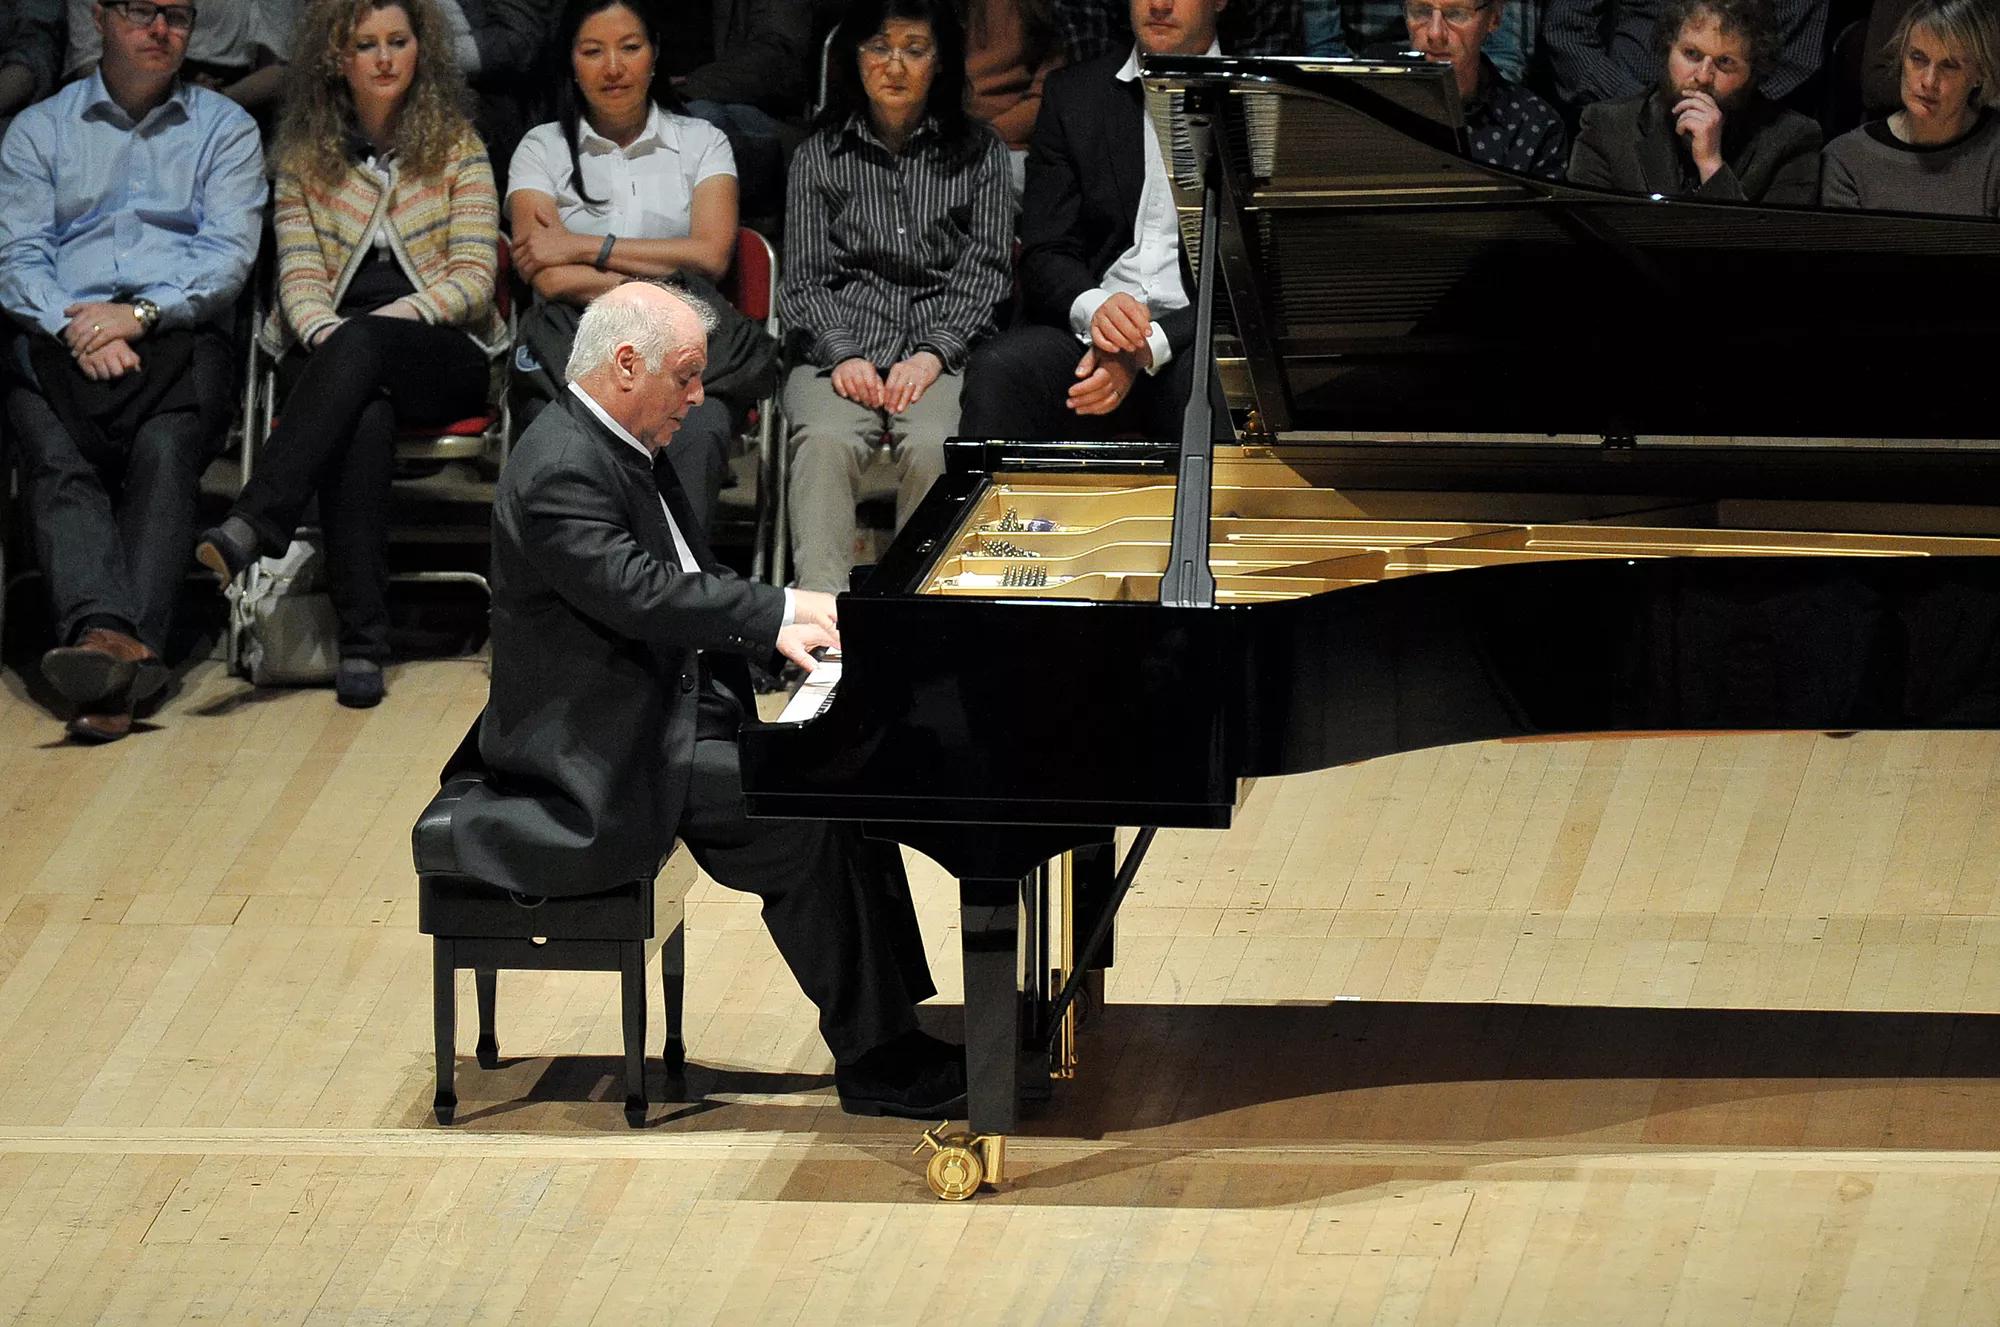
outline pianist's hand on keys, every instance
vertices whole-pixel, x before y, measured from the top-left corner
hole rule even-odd
[[[827,651],[813,671],[807,675],[792,695],[778,718],[778,722],[803,722],[816,717],[830,701],[838,684],[842,668],[839,651]]]

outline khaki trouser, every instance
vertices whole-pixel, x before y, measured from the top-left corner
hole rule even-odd
[[[837,593],[848,588],[856,536],[855,506],[863,495],[863,472],[885,454],[897,473],[896,522],[899,530],[943,471],[943,440],[957,430],[961,378],[944,372],[914,405],[899,414],[868,408],[837,395],[828,371],[800,365],[788,375],[782,395],[791,451],[789,496],[792,550],[798,587]]]

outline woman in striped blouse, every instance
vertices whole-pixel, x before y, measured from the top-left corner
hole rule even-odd
[[[829,99],[814,132],[793,159],[787,193],[786,258],[779,305],[796,364],[785,381],[784,406],[793,452],[790,498],[797,581],[804,589],[846,590],[855,544],[854,510],[861,474],[884,438],[899,475],[896,516],[900,527],[943,469],[943,442],[957,427],[960,376],[970,349],[995,330],[995,307],[1008,295],[1014,210],[1006,147],[987,126],[967,116],[964,33],[951,0],[856,0],[837,30],[829,60]]]
[[[227,520],[203,534],[195,555],[226,586],[256,554],[282,554],[315,492],[327,545],[329,588],[339,625],[337,697],[345,706],[370,707],[384,695],[381,661],[388,655],[386,514],[397,427],[441,425],[479,413],[488,403],[492,363],[506,348],[506,329],[495,307],[497,201],[487,156],[464,111],[465,89],[433,0],[313,0],[300,22],[294,69],[276,147],[277,304],[258,336],[291,386],[281,414]]]

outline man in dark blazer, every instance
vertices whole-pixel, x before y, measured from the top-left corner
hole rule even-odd
[[[1217,17],[1227,0],[1130,0],[1136,46],[1049,73],[1027,158],[1019,275],[1028,320],[985,343],[971,358],[962,392],[960,432],[968,436],[1025,439],[1103,438],[1134,429],[1159,439],[1178,439],[1192,377],[1194,317],[1173,202],[1156,137],[1146,118],[1137,55],[1214,53]]]
[[[1655,76],[1662,0],[1546,0],[1540,26],[1541,47],[1557,101],[1578,109],[1593,102],[1624,99],[1645,92]],[[1798,105],[1812,96],[1825,49],[1829,0],[1774,0],[1773,8],[1779,41],[1758,74],[1758,86],[1765,96]]]
[[[1568,172],[1569,182],[1630,192],[1711,200],[1813,205],[1818,201],[1820,130],[1812,120],[1786,109],[1758,92],[1758,77],[1779,44],[1771,0],[1669,0],[1661,16],[1661,77],[1651,92],[1585,107]]]
[[[715,565],[664,450],[686,412],[699,403],[711,312],[654,283],[632,282],[603,296],[583,313],[569,366],[570,392],[525,431],[501,476],[493,512],[492,687],[476,740],[487,781],[463,798],[453,818],[454,847],[467,873],[528,895],[587,894],[655,874],[678,837],[719,883],[760,895],[767,930],[819,1013],[844,1108],[856,1113],[938,1118],[963,1106],[963,1052],[917,1031],[914,1004],[934,993],[898,850],[863,839],[855,826],[746,818],[735,734],[752,705],[745,658],[777,650],[810,669],[812,648],[837,644],[833,596],[750,583]]]

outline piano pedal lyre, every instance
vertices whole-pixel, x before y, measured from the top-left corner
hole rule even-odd
[[[1059,857],[1056,872],[1056,896],[1053,901],[1054,955],[1058,962],[1049,970],[1045,1000],[1053,1001],[1068,981],[1076,961],[1075,906],[1075,855],[1067,852]],[[1050,1050],[1049,1076],[1055,1080],[1070,1080],[1076,1077],[1080,1007],[1073,1001],[1061,1014],[1056,1024]]]
[[[1005,1181],[1005,1135],[944,1132],[947,1122],[942,1120],[939,1125],[925,1131],[913,1154],[921,1154],[927,1146],[934,1151],[926,1167],[926,1179],[935,1196],[946,1201],[962,1201],[973,1197],[983,1184],[999,1185]]]

